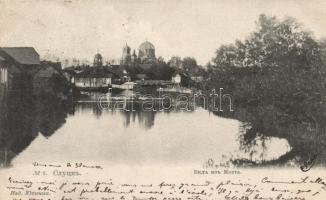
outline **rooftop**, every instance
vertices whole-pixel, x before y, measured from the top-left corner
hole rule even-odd
[[[40,57],[39,55],[33,47],[2,47],[1,49],[7,54],[19,63],[21,64],[30,65],[36,65],[40,64]]]
[[[146,51],[144,50],[151,49],[155,49],[155,48],[153,44],[147,41],[144,42],[139,46],[139,50]]]
[[[114,75],[109,69],[102,67],[91,67],[84,69],[82,72],[75,74],[75,77],[82,78],[109,78],[113,76]]]

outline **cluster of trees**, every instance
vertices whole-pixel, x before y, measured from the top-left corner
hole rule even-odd
[[[177,69],[178,69],[183,72],[190,75],[191,76],[200,75],[204,76],[206,75],[206,71],[204,67],[200,65],[198,65],[196,59],[192,57],[184,57],[183,59],[180,57],[176,56],[172,56],[170,60],[168,61],[168,65]]]
[[[314,39],[311,33],[305,31],[295,19],[289,18],[282,20],[272,17],[261,15],[257,23],[257,30],[251,34],[251,36],[244,41],[236,41],[235,44],[221,46],[217,51],[213,63],[208,66],[209,81],[210,87],[223,87],[233,91],[240,103],[250,100],[268,101],[272,101],[283,98],[287,101],[291,100],[292,104],[302,108],[309,108],[313,100],[317,103],[325,100],[325,57],[326,45],[325,41],[319,42]],[[289,102],[283,102],[287,107]]]
[[[166,62],[163,57],[159,57],[155,63],[149,64],[151,65],[149,68],[140,66],[142,64],[128,66],[127,64],[125,67],[127,71],[132,78],[132,79],[136,79],[137,74],[146,74],[149,79],[158,80],[170,80],[173,74],[177,71],[185,74],[189,76],[189,77],[194,76],[206,76],[206,70],[200,65],[198,65],[196,59],[192,57],[186,57],[182,58],[177,56],[172,56],[169,61]],[[74,71],[83,70],[87,68],[91,67],[91,65],[81,64],[83,65],[76,65],[65,67],[64,71]],[[103,67],[109,67],[111,64],[107,64]]]
[[[159,60],[158,62],[151,64],[149,68],[146,68],[139,65],[125,66],[127,71],[131,77],[133,79],[137,79],[137,74],[146,74],[149,79],[158,80],[167,80],[171,79],[172,75],[174,72],[174,68],[170,67],[168,64],[163,61],[161,61]]]
[[[217,49],[216,55],[213,59],[212,63],[207,66],[208,74],[207,89],[218,88],[222,87],[226,90],[233,94],[235,107],[241,109],[250,110],[252,115],[251,118],[261,122],[258,126],[266,128],[260,131],[277,133],[283,131],[286,126],[288,133],[299,129],[293,127],[300,127],[300,132],[313,134],[322,133],[326,125],[325,121],[326,117],[326,91],[325,87],[326,79],[326,40],[317,41],[310,32],[306,31],[295,19],[291,18],[280,19],[264,15],[260,15],[257,24],[257,28],[248,38],[243,41],[237,40],[234,44],[224,45]]]
[[[138,65],[134,66],[131,66],[127,67],[127,70],[132,77],[137,75],[138,74],[147,74],[149,79],[160,80],[170,80],[172,76],[176,71],[187,74],[189,77],[192,76],[202,76],[206,75],[206,71],[205,70],[202,66],[198,65],[196,60],[192,57],[186,57],[182,59],[181,57],[176,56],[172,56],[170,60],[166,63],[162,57],[158,58],[156,63],[153,63],[149,69],[145,69]]]

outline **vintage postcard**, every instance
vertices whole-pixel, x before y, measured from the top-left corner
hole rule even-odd
[[[326,0],[120,0],[0,0],[0,200],[326,200]]]

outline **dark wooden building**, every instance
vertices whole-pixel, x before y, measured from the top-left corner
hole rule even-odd
[[[40,67],[40,57],[33,47],[2,47],[0,50],[0,90],[5,91],[13,91],[20,90],[31,91],[33,87],[32,84],[33,77],[35,73]]]

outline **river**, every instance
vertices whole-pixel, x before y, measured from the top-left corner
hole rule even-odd
[[[184,111],[172,110],[168,112],[152,111],[145,111],[137,107],[132,111],[112,111],[100,109],[96,100],[98,94],[92,94],[75,100],[69,104],[49,98],[36,101],[31,105],[27,101],[12,105],[12,100],[7,105],[2,119],[3,133],[1,161],[3,165],[10,165],[27,164],[32,161],[45,162],[55,162],[78,161],[106,162],[112,165],[118,164],[139,165],[199,165],[210,159],[217,163],[232,165],[241,161],[249,161],[257,164],[276,160],[291,151],[292,147],[288,143],[287,139],[278,137],[256,137],[251,145],[243,145],[243,134],[248,128],[240,121],[219,116],[199,107],[193,111]],[[292,165],[290,160],[286,165]]]

